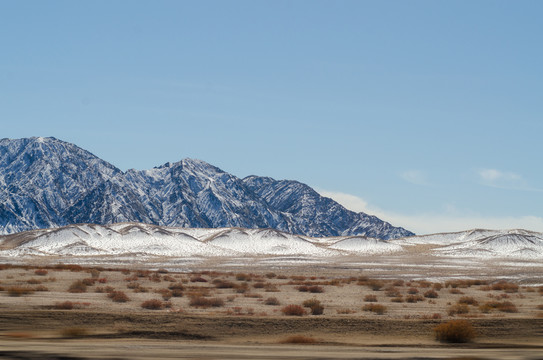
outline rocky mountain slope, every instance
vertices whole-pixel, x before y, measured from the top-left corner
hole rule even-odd
[[[254,176],[240,179],[200,160],[188,159],[143,171],[131,170],[124,172],[75,145],[52,138],[0,139],[0,233],[5,234],[34,229],[57,227],[77,223],[110,224],[121,222],[137,222],[165,226],[207,228],[230,227],[255,228],[271,228],[294,234],[320,237],[358,235],[384,239],[390,239],[412,235],[409,231],[389,224],[373,216],[349,211],[334,201],[321,196],[308,186],[298,182]]]

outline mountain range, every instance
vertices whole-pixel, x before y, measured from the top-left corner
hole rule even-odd
[[[331,199],[322,196],[306,184],[290,180],[275,180],[269,177],[251,176],[241,179],[201,160],[187,159],[146,170],[129,170],[125,172],[73,144],[53,138],[34,137],[21,139],[0,139],[0,233],[8,234],[35,229],[53,228],[82,223],[107,225],[122,222],[135,222],[162,226],[192,228],[222,228],[235,227],[253,229],[275,229],[286,233],[316,237],[343,236],[363,236],[386,240],[415,235],[408,230],[394,226],[374,216],[350,211]]]

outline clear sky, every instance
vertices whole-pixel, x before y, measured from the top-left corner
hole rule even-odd
[[[543,1],[295,1],[135,1],[0,1],[0,137],[52,136],[78,145],[122,169],[146,169],[187,157],[202,159],[240,177],[253,174],[302,181],[354,210],[365,211],[418,233],[442,232],[476,228],[524,228],[543,232],[543,45]]]

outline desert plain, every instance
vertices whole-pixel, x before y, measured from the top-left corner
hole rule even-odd
[[[469,277],[439,276],[439,269],[423,278],[398,269],[365,270],[352,265],[327,267],[317,264],[302,266],[227,266],[223,263],[200,265],[180,270],[171,267],[75,265],[58,261],[0,265],[0,358],[23,359],[345,359],[543,359],[543,287],[536,282],[541,276],[537,270],[527,277],[532,282],[522,282],[507,276],[509,269],[493,278],[488,274],[477,279],[474,267]],[[463,320],[472,327],[474,337],[465,342],[455,343],[436,340],[436,327],[452,320]]]

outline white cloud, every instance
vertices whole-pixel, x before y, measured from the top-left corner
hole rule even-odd
[[[357,212],[364,212],[377,217],[394,225],[403,227],[418,234],[425,234],[460,231],[478,228],[491,229],[522,229],[543,232],[543,217],[533,216],[511,217],[492,217],[475,214],[462,213],[455,209],[451,213],[417,214],[402,214],[383,210],[369,205],[367,201],[354,195],[339,192],[327,191],[319,188],[318,192],[322,195],[333,199],[348,209]]]
[[[514,182],[522,180],[522,176],[518,174],[510,172],[504,172],[494,169],[480,169],[478,172],[479,176],[482,180],[491,182],[500,181],[512,181]]]
[[[417,185],[421,185],[425,186],[429,185],[426,174],[418,170],[408,170],[406,171],[405,171],[400,174],[401,178],[410,183]]]

